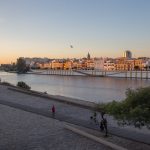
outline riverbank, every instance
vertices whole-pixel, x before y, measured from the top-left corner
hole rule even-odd
[[[83,100],[76,99],[63,96],[57,95],[52,95],[45,93],[47,92],[42,93],[44,92],[40,92],[33,90],[27,90],[19,88],[15,86],[11,86],[9,87],[8,85],[8,89],[14,91],[21,92],[26,94],[33,95],[39,97],[50,99],[56,100],[56,101],[64,103],[73,105],[81,107],[86,108],[93,110],[95,109],[96,103]]]
[[[49,117],[51,117],[51,109],[52,105],[55,105],[56,111],[55,119],[62,121],[63,121],[81,126],[88,128],[93,129],[99,132],[99,125],[96,124],[90,120],[90,116],[92,115],[92,111],[86,108],[81,107],[62,102],[57,101],[51,98],[50,99],[37,96],[33,95],[26,94],[21,92],[9,90],[6,86],[5,86],[0,85],[0,103],[14,108],[19,109],[30,112]],[[144,143],[149,143],[150,145],[150,134],[147,132],[139,132],[136,130],[120,127],[116,126],[109,117],[108,119],[107,117],[108,123],[109,132],[111,135],[115,135],[123,137],[132,140]]]

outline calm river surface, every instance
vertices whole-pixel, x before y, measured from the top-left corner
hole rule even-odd
[[[71,76],[65,76],[45,75],[41,75],[25,74],[19,75],[12,73],[0,72],[0,77],[2,81],[6,81],[16,85],[18,81],[23,81],[30,85],[33,90],[41,91],[42,92],[47,91],[47,93],[55,95],[59,95],[76,98],[88,101],[95,102],[106,102],[114,100],[121,100],[126,97],[125,96],[125,92],[127,88],[135,88],[133,89],[140,87],[150,86],[150,79],[148,80],[145,79],[141,80],[120,78],[94,77]]]

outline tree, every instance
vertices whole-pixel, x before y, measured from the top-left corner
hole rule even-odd
[[[17,61],[17,65],[16,63],[17,68],[17,72],[20,73],[26,73],[29,69],[26,65],[26,63],[24,59],[22,58],[18,58]]]
[[[96,108],[115,117],[118,121],[120,123],[124,125],[135,125],[133,126],[138,127],[147,126],[150,130],[150,87],[146,87],[144,88],[140,88],[135,90],[127,89],[126,94],[126,99],[120,102],[114,101],[104,104],[98,104]]]

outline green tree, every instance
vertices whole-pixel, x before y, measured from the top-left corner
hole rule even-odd
[[[17,68],[17,72],[20,73],[26,73],[28,70],[28,66],[27,68],[26,63],[24,59],[22,58],[18,58],[17,61],[17,65],[16,63]]]
[[[135,126],[136,127],[141,127],[145,125],[146,126],[149,128],[150,128],[150,87],[146,87],[144,88],[140,88],[135,90],[127,89],[126,94],[126,99],[120,102],[115,101],[104,104],[98,104],[97,106],[97,110],[102,111],[113,116],[122,124],[131,125],[131,124]]]

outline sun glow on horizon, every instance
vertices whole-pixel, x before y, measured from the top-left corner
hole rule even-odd
[[[34,1],[27,0],[17,1],[8,0],[6,1],[1,1],[0,8],[0,63],[8,63],[15,62],[18,57],[26,57],[69,58],[81,58],[86,56],[89,51],[92,57],[110,57],[114,58],[122,56],[123,51],[127,50],[131,50],[133,54],[133,57],[150,57],[150,45],[149,43],[150,35],[148,31],[150,31],[150,0],[141,1],[133,0],[120,1],[120,0],[111,1],[107,0],[97,0],[94,2],[90,0],[77,0],[68,2],[67,0],[55,1],[48,0],[50,1],[32,0]],[[74,48],[69,48],[71,44]]]

